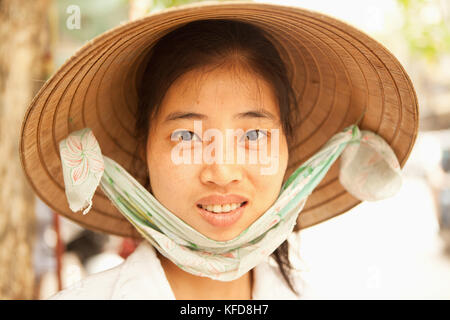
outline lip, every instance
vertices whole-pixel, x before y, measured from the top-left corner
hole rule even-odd
[[[214,194],[216,195],[211,195],[207,197],[202,198],[198,201],[197,201],[196,205],[212,205],[217,204],[221,205],[235,203],[241,203],[246,201],[250,201],[246,198],[242,196],[235,194],[225,195],[227,196],[220,195]]]
[[[198,206],[196,206],[199,211],[201,216],[210,224],[217,227],[226,227],[230,226],[239,220],[248,204],[248,200],[244,205],[229,212],[225,213],[213,213],[206,210]]]

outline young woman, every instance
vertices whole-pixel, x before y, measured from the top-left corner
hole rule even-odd
[[[137,126],[138,140],[147,142],[145,150],[152,194],[171,211],[195,229],[212,239],[223,241],[233,239],[248,227],[272,205],[278,196],[288,162],[287,138],[292,134],[292,120],[297,106],[284,64],[273,46],[255,26],[234,21],[213,20],[209,21],[197,21],[186,25],[163,37],[154,48],[141,84]],[[184,147],[191,149],[207,144],[201,132],[195,132],[194,120],[200,121],[204,132],[212,128],[220,130],[242,130],[234,149],[223,147],[224,151],[237,154],[239,148],[248,152],[252,148],[251,141],[257,142],[266,136],[268,145],[275,142],[279,145],[276,173],[269,175],[260,175],[261,164],[218,164],[216,160],[211,165],[199,164],[175,165],[171,159],[173,148],[181,141],[191,142]],[[251,271],[233,282],[220,282],[190,274],[175,266],[170,260],[160,255],[162,264],[176,297],[191,298],[251,298]],[[274,254],[282,274],[290,286],[288,278],[289,266],[287,254],[287,241]],[[223,205],[240,204],[246,201],[238,216],[234,213],[237,209],[224,213],[208,213],[197,205]],[[270,129],[280,130],[279,141],[271,141]]]
[[[72,211],[83,209],[86,218],[101,211],[107,219],[76,221],[94,229],[145,239],[123,265],[89,277],[53,297],[56,299],[294,299],[302,297],[301,279],[290,261],[288,236],[291,235],[307,198],[342,152],[340,182],[325,177],[322,197],[312,198],[304,227],[327,219],[364,200],[380,199],[395,193],[400,183],[400,166],[392,147],[397,147],[395,138],[390,145],[379,136],[369,131],[360,131],[356,125],[364,118],[373,103],[368,100],[365,109],[346,109],[345,114],[308,107],[314,91],[317,100],[326,105],[327,85],[333,86],[343,102],[345,94],[336,82],[319,72],[311,81],[304,81],[308,74],[307,60],[296,60],[293,47],[288,54],[298,65],[292,70],[286,62],[286,52],[275,44],[282,40],[287,45],[293,43],[281,36],[276,40],[277,32],[270,33],[269,19],[263,11],[288,19],[290,12],[307,17],[306,11],[273,5],[239,4],[218,4],[188,6],[154,16],[153,35],[158,35],[147,52],[144,44],[132,38],[132,28],[121,27],[140,49],[135,52],[145,52],[127,60],[126,54],[108,55],[108,44],[114,43],[112,31],[101,38],[93,46],[98,46],[99,57],[94,49],[84,56],[87,59],[85,77],[92,73],[90,84],[96,98],[91,100],[86,89],[81,108],[77,112],[73,100],[63,113],[63,98],[56,103],[62,107],[53,117],[54,124],[64,114],[68,119],[65,135],[58,133],[65,192]],[[115,82],[106,76],[109,67],[104,67],[103,75],[96,80],[96,70],[101,71],[104,63],[117,72],[121,63],[129,63],[127,82]],[[104,101],[98,98],[105,91],[100,88],[103,81],[110,81],[110,96],[116,96],[121,91],[122,108],[112,99]],[[171,22],[175,24],[159,34],[157,19],[182,17],[190,22]],[[410,133],[402,137],[403,145],[413,146],[417,118],[407,119]],[[265,9],[255,16],[268,25],[245,22],[246,9]],[[127,98],[129,83],[135,86],[135,107],[124,111],[131,104]],[[151,29],[135,23],[133,33],[140,35]],[[127,219],[119,222],[110,219],[118,210]],[[91,201],[99,183],[104,194],[98,195]],[[409,154],[398,151],[402,165]],[[404,79],[394,79],[414,91]],[[323,88],[316,90],[313,83],[323,82]],[[299,74],[298,65],[303,65],[307,73]],[[225,19],[231,13],[242,19]],[[95,105],[95,114],[84,106]],[[280,28],[290,35],[288,24]],[[127,158],[118,155],[122,149],[128,154]],[[67,209],[58,210],[73,218]],[[399,104],[400,109],[412,106]],[[103,61],[97,69],[96,61]]]

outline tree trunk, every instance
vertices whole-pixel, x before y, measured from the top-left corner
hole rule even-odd
[[[22,170],[18,152],[21,123],[26,109],[39,88],[45,82],[50,70],[50,49],[48,15],[51,0],[0,0],[0,153],[1,157],[0,164],[0,299],[32,299],[34,286],[33,258],[34,224],[35,217],[34,194],[26,181]]]

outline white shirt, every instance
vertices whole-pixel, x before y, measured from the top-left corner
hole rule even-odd
[[[155,250],[148,242],[144,241],[138,247],[123,263],[111,269],[91,275],[54,295],[49,299],[94,300],[166,300],[176,300]],[[295,295],[290,289],[281,274],[277,265],[268,257],[266,261],[254,267],[252,296],[254,300],[280,300],[302,299],[304,284],[297,272],[293,279],[294,285],[301,294],[300,296]]]

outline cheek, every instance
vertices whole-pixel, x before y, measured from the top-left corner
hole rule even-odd
[[[264,163],[259,164],[259,174],[261,177],[260,179],[266,182],[271,180],[275,182],[283,178],[286,170],[289,158],[289,153],[287,144],[283,136],[277,144],[271,145],[269,149],[270,151],[268,154],[266,150],[261,150],[262,153],[267,154],[267,156],[262,156],[264,159]]]
[[[163,204],[170,209],[176,209],[186,197],[186,193],[189,189],[189,186],[192,185],[195,177],[195,170],[185,165],[177,165],[173,163],[169,155],[165,153],[160,153],[153,156],[149,157],[147,162],[150,174],[150,183],[153,191],[153,195]],[[174,198],[180,201],[173,201]]]
[[[287,144],[281,144],[278,160],[272,160],[271,164],[260,166],[252,172],[252,177],[253,183],[257,192],[257,199],[260,201],[257,205],[258,209],[265,210],[272,205],[277,198],[281,189],[284,176],[287,168],[289,157]],[[271,174],[261,174],[261,169],[264,169],[271,172]]]

